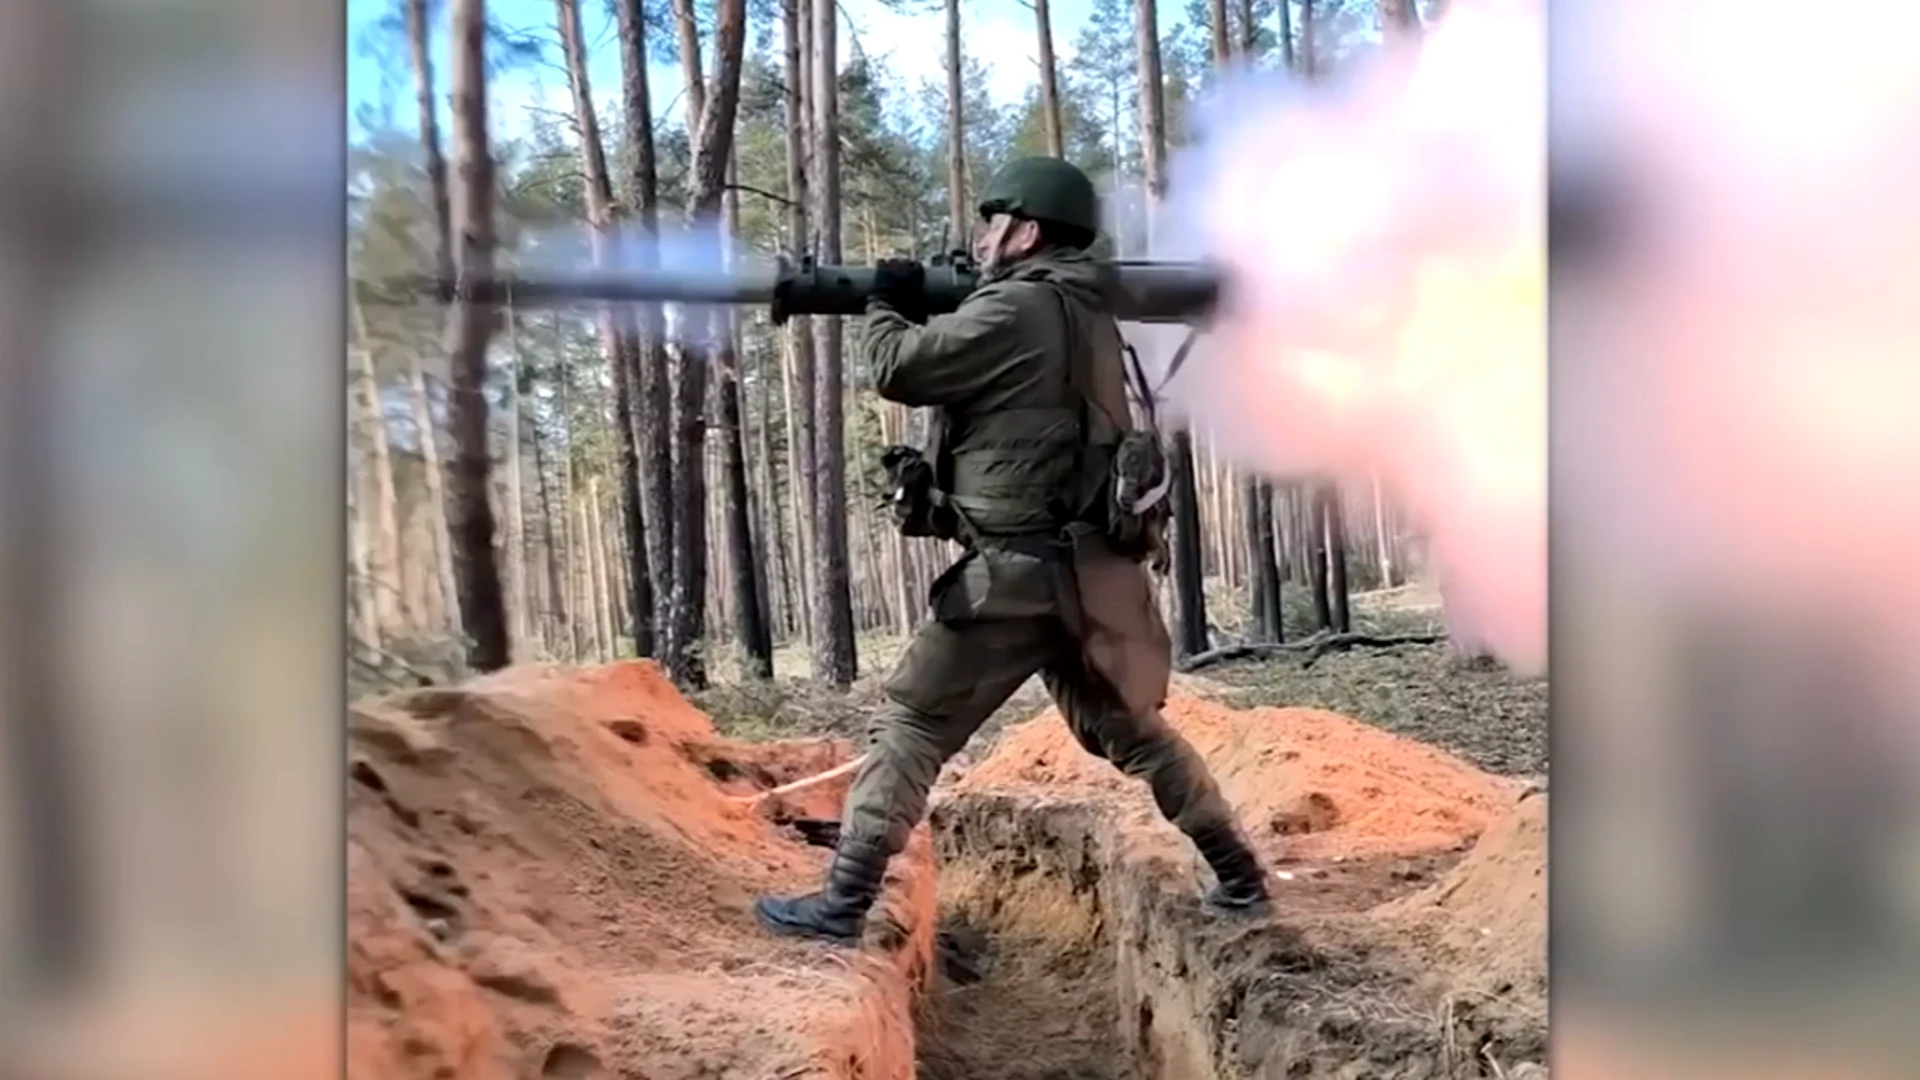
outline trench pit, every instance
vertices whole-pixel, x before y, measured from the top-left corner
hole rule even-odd
[[[1501,1064],[1545,1059],[1545,1028],[1495,1010],[1482,1015],[1418,978],[1419,957],[1387,940],[1365,913],[1430,887],[1462,861],[1458,850],[1410,858],[1362,859],[1287,871],[1268,916],[1216,916],[1200,908],[1197,861],[1165,823],[1106,807],[1014,795],[965,795],[938,806],[931,820],[940,867],[939,959],[915,1010],[920,1080],[1209,1080],[1224,1078],[1428,1080],[1546,1074],[1512,1070]]]

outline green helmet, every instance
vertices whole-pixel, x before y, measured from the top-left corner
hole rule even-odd
[[[978,209],[983,219],[1001,213],[1078,228],[1097,235],[1100,228],[1099,198],[1092,182],[1079,168],[1064,160],[1052,157],[1036,156],[1015,159],[1000,169],[989,183],[981,198]]]

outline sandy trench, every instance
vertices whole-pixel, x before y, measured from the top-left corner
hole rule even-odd
[[[1275,913],[1261,920],[1220,920],[1199,910],[1197,861],[1136,784],[1080,750],[1050,714],[1009,729],[990,755],[938,791],[933,817],[890,871],[886,895],[859,951],[769,938],[751,920],[754,894],[814,887],[828,858],[791,821],[837,816],[844,780],[758,807],[747,796],[846,762],[853,748],[832,739],[747,744],[726,740],[645,662],[586,669],[518,667],[454,689],[418,691],[356,705],[349,738],[349,1075],[367,1080],[500,1077],[813,1079],[1379,1077],[1525,1076],[1545,1055],[1545,793],[1337,715],[1309,710],[1235,710],[1177,697],[1167,714],[1207,757],[1277,875]]]

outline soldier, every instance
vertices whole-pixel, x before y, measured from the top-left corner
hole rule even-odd
[[[845,802],[839,843],[822,893],[758,899],[755,914],[772,932],[857,942],[888,865],[922,817],[939,769],[1029,677],[1038,671],[1081,745],[1149,785],[1160,812],[1191,838],[1217,877],[1204,902],[1216,910],[1240,912],[1266,905],[1265,874],[1200,756],[1160,715],[1170,677],[1170,641],[1141,562],[1152,553],[1115,499],[1115,461],[1140,447],[1125,396],[1128,376],[1119,327],[1107,312],[1098,265],[1086,251],[1098,236],[1099,200],[1087,175],[1065,161],[1038,156],[1010,162],[990,183],[979,207],[983,225],[974,245],[982,283],[954,313],[926,318],[916,310],[921,268],[911,260],[882,263],[862,342],[879,394],[890,401],[937,410],[927,463],[894,474],[921,477],[920,491],[906,491],[905,532],[958,539],[966,551],[931,587],[932,622],[922,627],[886,684],[890,701],[871,729],[870,746]]]

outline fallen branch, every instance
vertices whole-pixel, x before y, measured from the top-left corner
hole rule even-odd
[[[750,796],[740,797],[745,801],[757,806],[778,797],[814,787],[856,771],[865,760],[864,754],[847,762],[818,774],[803,778]]]
[[[1283,643],[1243,643],[1225,646],[1192,655],[1177,664],[1179,672],[1189,673],[1228,661],[1297,653],[1304,654],[1302,668],[1309,667],[1329,652],[1344,651],[1356,647],[1389,648],[1398,646],[1435,644],[1447,640],[1444,633],[1428,633],[1386,636],[1360,633],[1322,634],[1295,642]]]
[[[430,687],[441,681],[415,667],[403,659],[379,646],[365,641],[354,635],[349,635],[349,658],[371,671],[381,674],[396,682],[400,682],[384,671],[381,664],[389,664],[399,669],[414,680],[419,687]]]

